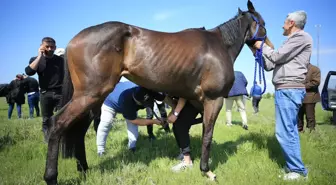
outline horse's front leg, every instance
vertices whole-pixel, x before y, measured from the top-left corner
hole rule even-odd
[[[79,172],[83,172],[85,176],[85,174],[88,169],[88,166],[86,158],[85,143],[85,136],[88,129],[92,120],[89,115],[84,117],[83,118],[80,122],[80,125],[83,125],[82,128],[76,129],[78,130],[73,130],[73,134],[77,135],[78,137],[76,138],[75,151],[75,157],[77,161],[77,169]],[[77,134],[76,133],[77,131]]]
[[[204,104],[203,126],[203,131],[202,152],[200,166],[201,171],[207,175],[211,180],[215,180],[216,179],[216,175],[211,172],[209,168],[209,156],[211,145],[213,135],[214,127],[216,120],[221,109],[223,104],[223,99],[224,98],[220,97],[216,99],[205,99]]]

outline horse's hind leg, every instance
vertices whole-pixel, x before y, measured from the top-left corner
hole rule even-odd
[[[210,149],[213,135],[214,127],[216,120],[221,109],[223,104],[223,99],[224,98],[220,97],[219,98],[211,100],[212,99],[205,99],[204,104],[203,126],[203,131],[202,154],[201,158],[200,167],[201,171],[205,173],[211,180],[215,180],[216,176],[216,175],[211,172],[209,168],[209,163],[208,165]]]
[[[97,104],[97,106],[96,107],[92,109],[91,114],[92,112],[92,118],[94,123],[93,127],[94,125],[94,129],[97,135],[97,132],[100,121],[101,109],[102,104]]]
[[[81,172],[86,172],[88,168],[87,159],[86,161],[85,142],[85,136],[88,129],[90,125],[92,119],[89,113],[85,116],[83,116],[80,120],[76,121],[72,127],[66,131],[66,132],[62,137],[62,153],[65,158],[74,156],[76,158],[77,166],[77,170]]]
[[[49,138],[47,156],[46,167],[45,171],[44,178],[48,185],[57,184],[57,174],[58,176],[57,167],[58,161],[59,145],[62,134],[76,122],[80,118],[88,114],[88,112],[92,106],[100,100],[100,97],[96,96],[88,95],[78,95],[73,97],[73,99],[66,105],[54,116],[49,120],[55,123],[50,132],[50,136]]]

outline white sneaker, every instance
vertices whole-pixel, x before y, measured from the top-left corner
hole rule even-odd
[[[307,180],[308,176],[305,177],[299,173],[294,172],[290,172],[286,174],[285,174],[283,178],[283,180],[289,181],[298,180],[303,180],[301,179]]]
[[[193,163],[191,161],[191,164],[188,164],[184,162],[184,160],[182,161],[178,164],[172,167],[171,170],[174,172],[179,172],[188,168],[192,168],[193,167]]]
[[[105,154],[105,152],[98,152],[98,156],[101,157],[103,157]]]
[[[230,127],[231,125],[232,127],[232,123],[227,123],[226,125]]]

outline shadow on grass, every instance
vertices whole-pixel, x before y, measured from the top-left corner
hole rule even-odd
[[[241,121],[232,121],[232,124],[235,125],[241,125],[242,126],[243,125]]]
[[[76,177],[78,178],[66,179],[61,179],[58,181],[58,185],[79,185],[86,179],[82,177]]]
[[[324,121],[318,122],[317,121],[316,125],[336,125],[334,124],[333,124],[332,120],[333,122],[332,118],[329,118]]]
[[[150,142],[146,136],[141,135],[138,140],[137,146],[139,146],[134,154],[127,150],[123,150],[112,157],[103,158],[101,162],[96,166],[91,167],[94,169],[99,169],[102,173],[108,171],[112,171],[120,166],[122,162],[125,165],[133,163],[141,163],[147,166],[156,158],[167,158],[174,160],[179,153],[173,134],[163,134],[161,135],[157,134],[157,140]],[[254,133],[252,132],[242,136],[234,141],[230,141],[220,144],[214,141],[212,142],[210,154],[212,161],[209,169],[215,170],[219,164],[223,164],[227,162],[228,158],[236,153],[238,146],[246,142],[252,142],[255,147],[260,150],[267,149],[269,154],[270,159],[276,162],[279,166],[283,166],[284,162],[279,144],[274,136],[270,136],[262,133]],[[191,142],[192,154],[191,154],[193,159],[200,159],[201,155],[201,136],[191,136],[190,138]],[[125,139],[123,144],[127,145],[127,139]]]
[[[0,153],[5,147],[6,146],[14,145],[16,143],[14,139],[8,134],[10,133],[5,134],[7,135],[1,136],[0,137]]]

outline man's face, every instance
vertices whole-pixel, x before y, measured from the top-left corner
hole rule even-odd
[[[42,44],[45,48],[45,55],[49,57],[53,56],[54,52],[56,49],[56,45],[54,43],[50,42],[43,42]]]
[[[286,19],[284,23],[283,28],[284,30],[283,35],[286,36],[290,35],[291,31],[294,26],[294,21],[293,21]]]

